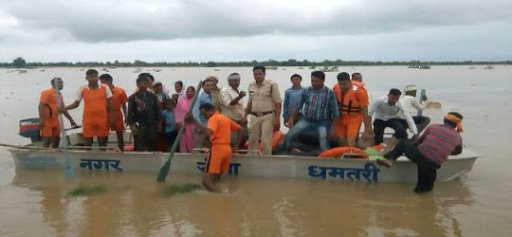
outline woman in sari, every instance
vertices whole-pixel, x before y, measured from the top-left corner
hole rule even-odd
[[[186,91],[186,96],[179,97],[177,105],[175,109],[175,117],[177,126],[179,127],[185,124],[185,129],[183,134],[181,138],[180,147],[180,153],[191,153],[194,148],[194,128],[195,128],[193,123],[188,123],[184,122],[184,118],[186,114],[189,110],[193,100],[194,95],[196,91],[193,86],[189,86]]]

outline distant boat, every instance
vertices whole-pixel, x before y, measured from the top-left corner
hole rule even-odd
[[[476,67],[473,67],[473,66],[468,69],[476,69]]]
[[[273,70],[277,70],[278,68],[278,66],[270,66],[266,69]]]
[[[423,69],[431,69],[431,66],[429,65],[424,64],[421,64],[417,65],[409,65],[408,68]]]
[[[338,66],[333,66],[331,67],[325,66],[321,69],[320,70],[320,71],[325,72],[338,72]]]
[[[494,69],[494,66],[490,65],[488,65],[483,68],[485,69]]]

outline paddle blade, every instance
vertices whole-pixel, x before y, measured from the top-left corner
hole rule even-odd
[[[74,167],[73,161],[68,157],[66,157],[66,177],[69,178],[74,178],[74,176],[75,176],[73,167]],[[67,153],[66,156],[69,156]]]
[[[157,182],[164,182],[170,170],[170,160],[167,160],[163,166],[161,168],[157,177]]]

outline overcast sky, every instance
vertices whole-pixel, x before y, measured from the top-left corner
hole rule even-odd
[[[10,62],[14,57],[22,56],[28,61],[106,61],[110,60],[131,61],[138,59],[149,61],[207,61],[264,60],[271,59],[283,60],[291,58],[315,60],[332,59],[357,60],[512,60],[512,0],[506,0],[338,0],[132,0],[0,0],[0,62]]]

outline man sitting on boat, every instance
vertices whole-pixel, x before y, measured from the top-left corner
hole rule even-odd
[[[375,115],[375,119],[373,123],[375,138],[375,145],[380,145],[383,141],[384,131],[386,127],[391,127],[394,131],[393,137],[387,141],[384,151],[382,153],[384,154],[396,144],[399,139],[407,138],[407,127],[414,133],[413,140],[417,140],[418,136],[418,131],[410,113],[406,108],[399,100],[401,94],[400,90],[394,88],[389,91],[388,96],[380,97],[371,104],[369,111],[369,115],[371,116]]]
[[[461,123],[463,118],[461,114],[454,112],[450,112],[444,118],[444,124],[438,124],[430,126],[425,132],[419,140],[417,144],[407,139],[401,139],[392,151],[383,156],[387,159],[381,159],[377,160],[378,164],[388,167],[392,166],[395,160],[403,154],[417,165],[418,179],[414,191],[418,193],[428,192],[433,189],[437,174],[436,170],[440,168],[442,163],[447,159],[449,155],[457,155],[461,153],[463,148],[462,143],[462,139],[459,133],[463,131]]]
[[[342,72],[337,75],[338,84],[334,86],[334,90],[337,100],[341,117],[338,123],[334,124],[336,132],[336,136],[340,138],[340,146],[346,146],[355,147],[356,143],[356,138],[358,137],[361,123],[363,120],[365,127],[363,137],[365,141],[370,137],[372,131],[371,118],[368,114],[369,99],[366,90],[352,82],[348,73]]]
[[[416,98],[417,93],[417,89],[416,85],[408,85],[404,90],[405,95],[404,96],[404,97],[400,99],[400,101],[407,109],[411,114],[412,115],[417,114],[417,116],[412,116],[414,122],[417,126],[418,130],[418,134],[422,134],[420,133],[427,127],[430,122],[430,118],[422,115],[421,112],[426,108],[420,104]],[[426,96],[426,94],[424,98],[420,98],[420,101],[424,101],[427,100]]]
[[[43,138],[43,147],[47,147],[58,148],[60,140],[61,130],[58,114],[56,90],[62,91],[64,84],[61,78],[52,78],[51,83],[52,87],[41,92],[40,100],[38,108],[39,112],[39,124],[38,124],[41,137]],[[70,122],[72,127],[76,127],[77,125],[73,119],[66,110],[63,113]],[[64,107],[64,103],[62,94],[60,94],[61,107]],[[57,87],[54,85],[57,84]]]
[[[200,114],[209,121],[206,127],[200,122],[194,119],[194,117],[189,112],[186,116],[186,121],[194,123],[197,129],[199,130],[210,138],[211,146],[209,156],[207,159],[202,182],[206,189],[213,192],[221,192],[220,188],[215,184],[220,178],[221,174],[229,171],[231,157],[232,155],[232,151],[238,149],[238,146],[231,146],[231,134],[234,130],[238,131],[237,137],[238,139],[235,144],[240,144],[242,139],[243,132],[243,128],[238,124],[229,118],[216,111],[213,105],[209,103],[205,103],[200,106]]]
[[[311,86],[306,89],[302,92],[300,103],[294,108],[290,117],[286,125],[291,128],[285,138],[285,150],[289,151],[294,148],[293,143],[299,134],[311,129],[314,129],[318,131],[320,147],[322,151],[327,150],[330,148],[328,137],[334,133],[331,131],[332,124],[336,124],[339,117],[338,105],[334,91],[324,85],[325,79],[325,73],[320,71],[315,71],[311,73]],[[303,118],[295,125],[293,124],[295,117],[303,107]]]

